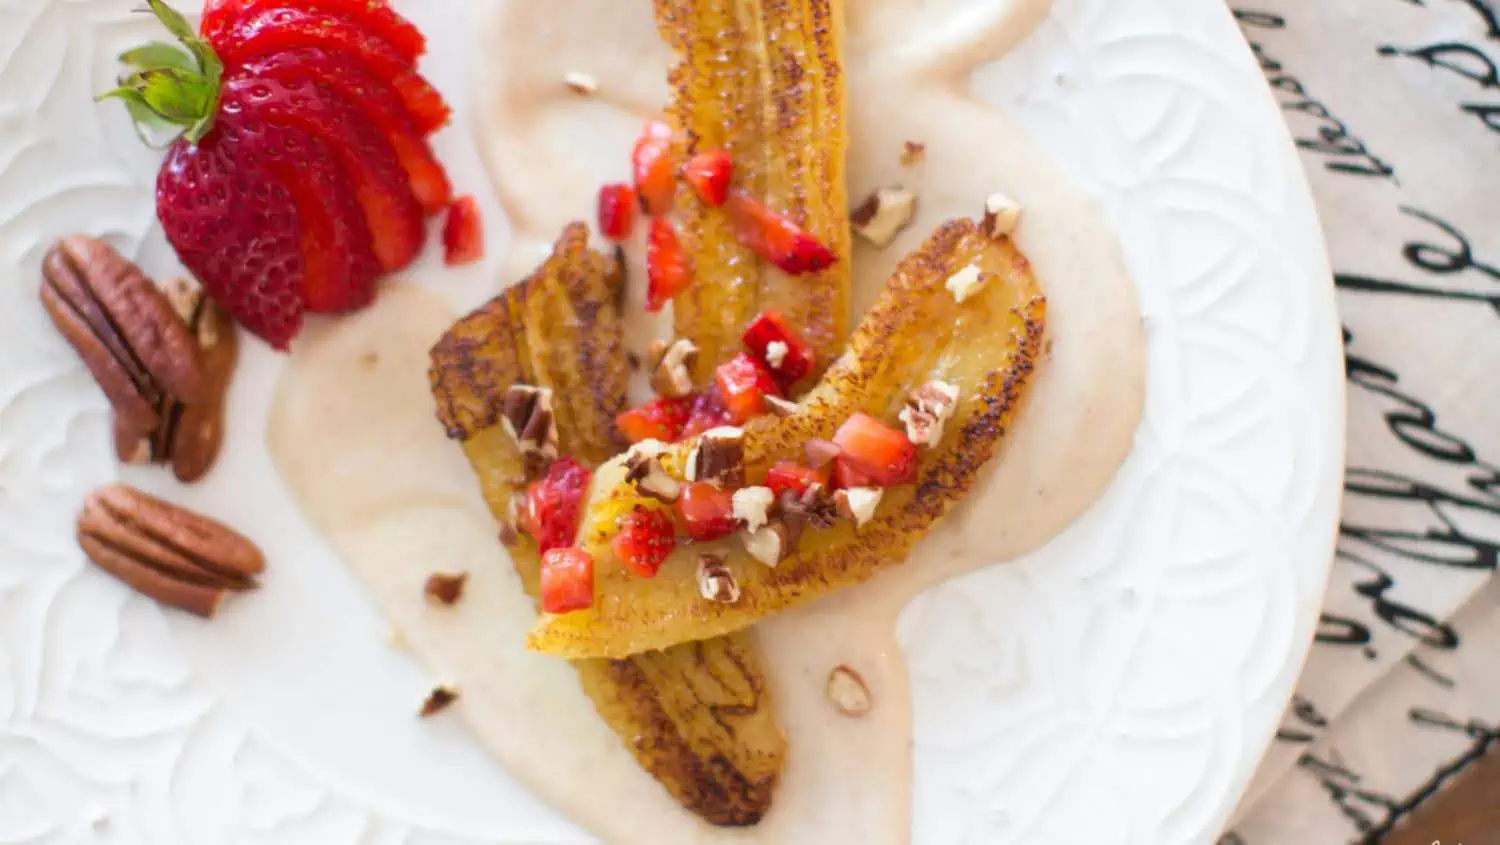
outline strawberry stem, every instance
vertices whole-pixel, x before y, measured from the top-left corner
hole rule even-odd
[[[155,41],[123,53],[119,58],[132,72],[117,79],[118,87],[98,96],[95,100],[118,99],[125,104],[138,134],[148,146],[163,146],[178,137],[197,144],[211,130],[218,107],[223,65],[210,45],[198,37],[188,19],[161,0],[147,0],[149,10],[179,42],[181,46],[162,41]]]

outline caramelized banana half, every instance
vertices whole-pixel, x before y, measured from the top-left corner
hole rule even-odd
[[[549,260],[532,276],[456,324],[433,349],[430,377],[439,417],[451,437],[461,442],[496,518],[507,521],[510,499],[525,487],[525,462],[516,442],[500,425],[504,393],[516,383],[552,388],[561,451],[592,467],[620,450],[613,417],[625,407],[627,374],[622,344],[623,326],[617,301],[622,277],[617,259],[588,249],[586,227],[575,223],[565,230]],[[751,641],[743,635],[713,639],[621,660],[585,660],[574,663],[583,688],[605,720],[647,770],[683,805],[715,825],[754,825],[768,809],[786,752],[786,741],[772,711],[764,670]],[[522,535],[509,552],[528,592],[536,599],[540,561],[536,543]]]
[[[608,542],[621,515],[646,501],[614,460],[597,472],[580,538],[596,559],[596,596],[593,608],[563,615],[544,615],[528,639],[532,649],[569,658],[614,658],[736,632],[767,616],[868,579],[881,567],[895,565],[972,488],[985,464],[995,455],[1024,398],[1043,345],[1046,302],[1027,261],[1007,238],[991,240],[973,220],[946,223],[918,250],[904,260],[852,337],[849,348],[787,417],[757,417],[743,429],[746,483],[759,484],[769,466],[779,460],[801,461],[808,440],[831,437],[853,413],[864,412],[894,424],[909,393],[936,379],[958,387],[957,406],[937,446],[921,450],[915,483],[886,489],[871,520],[857,528],[851,519],[838,519],[829,529],[807,528],[789,556],[772,568],[750,556],[739,537],[677,549],[653,579],[632,578],[618,562]],[[724,556],[742,592],[736,603],[705,601],[695,585],[695,561],[704,551]],[[677,443],[660,458],[667,472],[680,480],[697,440]],[[959,279],[978,283],[961,303],[948,286]]]
[[[694,340],[700,351],[693,378],[701,385],[711,380],[713,368],[739,351],[742,329],[762,310],[777,309],[799,328],[818,354],[819,372],[841,352],[849,326],[851,241],[845,173],[847,137],[842,59],[843,0],[654,0],[659,30],[680,59],[668,77],[675,94],[667,113],[687,139],[687,154],[722,149],[733,158],[735,186],[810,232],[837,257],[828,269],[809,275],[789,276],[759,258],[736,239],[724,210],[707,206],[690,189],[680,189],[676,204],[683,223],[683,240],[694,267],[695,283],[674,300],[676,335]]]

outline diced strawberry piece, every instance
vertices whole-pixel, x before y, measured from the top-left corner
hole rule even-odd
[[[788,218],[771,210],[744,192],[736,190],[731,192],[724,206],[730,217],[733,230],[740,241],[759,256],[789,274],[798,275],[816,272],[824,269],[835,263],[836,257],[830,249]]]
[[[732,163],[728,154],[722,151],[711,151],[698,154],[691,158],[683,168],[683,178],[704,202],[712,206],[722,206],[727,199],[733,171]]]
[[[484,239],[482,218],[475,198],[469,194],[455,200],[449,208],[442,234],[445,265],[456,266],[472,263],[481,259],[484,254]]]
[[[782,492],[789,491],[799,495],[803,493],[814,484],[828,485],[829,480],[826,474],[792,462],[777,462],[767,472],[765,486],[769,488],[779,497]]]
[[[759,361],[745,353],[739,353],[734,358],[718,367],[715,372],[715,381],[718,392],[734,423],[741,424],[764,412],[766,395],[782,396],[782,390],[774,375]]]
[[[676,546],[675,527],[667,512],[657,509],[638,506],[621,519],[619,531],[611,540],[611,546],[616,555],[631,573],[644,578],[651,578],[655,576],[663,563]]]
[[[550,550],[570,545],[576,535],[581,514],[582,502],[591,478],[591,472],[569,457],[552,462],[545,477],[532,483],[527,490],[525,511],[522,518],[527,531],[536,541],[544,554]]]
[[[368,72],[359,60],[313,46],[280,52],[253,60],[245,65],[245,73],[251,76],[291,80],[302,79],[315,81],[329,88],[359,110],[384,136],[396,155],[424,212],[429,216],[445,209],[452,200],[452,187],[447,175],[401,100],[389,86]]]
[[[561,547],[546,551],[543,555],[540,566],[540,599],[543,612],[555,614],[564,614],[592,607],[594,599],[594,561],[587,551],[574,547]]]
[[[710,389],[694,397],[691,414],[681,433],[682,438],[694,437],[714,428],[728,425],[732,422],[730,414],[716,390]]]
[[[617,242],[627,239],[633,230],[637,211],[637,201],[634,189],[629,185],[621,183],[604,185],[600,191],[598,201],[598,223],[600,231],[605,237]]]
[[[339,15],[303,9],[274,7],[255,11],[240,19],[214,45],[226,68],[232,69],[259,57],[286,50],[307,47],[319,47],[356,58],[372,75],[394,88],[422,135],[430,134],[448,121],[450,110],[438,92],[412,68],[411,62],[383,39]]]
[[[671,398],[659,397],[648,402],[637,408],[626,411],[616,417],[616,427],[632,443],[650,439],[671,443],[680,439],[692,413],[694,401],[692,397]]]
[[[854,468],[852,463],[841,455],[833,461],[830,482],[833,489],[848,489],[852,488],[878,486],[872,477]]]
[[[391,147],[380,134],[352,105],[326,88],[306,80],[254,78],[238,74],[223,85],[225,97],[231,92],[243,96],[247,113],[272,125],[295,126],[324,141],[337,159],[354,188],[382,268],[389,272],[407,266],[420,250],[426,235],[422,210]]]
[[[649,223],[647,251],[648,289],[646,310],[653,313],[658,312],[672,299],[692,284],[692,273],[688,263],[688,258],[670,221],[660,217],[653,217]]]
[[[285,6],[307,10],[333,13],[357,23],[360,27],[379,36],[409,62],[414,64],[426,50],[426,41],[420,30],[390,7],[384,0],[209,0],[205,3],[200,26],[200,34],[215,46],[225,38],[238,20],[252,12],[275,6]]]
[[[746,349],[778,376],[782,384],[790,386],[810,374],[816,362],[816,351],[789,325],[784,317],[776,310],[768,310],[753,320],[743,334],[742,341]],[[772,344],[780,344],[773,351]]]
[[[836,462],[836,476],[839,464],[847,464],[847,471],[867,478],[876,486],[890,486],[910,482],[914,476],[918,458],[918,449],[902,432],[865,413],[856,413],[843,424],[835,435],[834,441],[844,452]]]
[[[683,489],[676,505],[677,511],[688,535],[695,541],[706,542],[732,534],[739,526],[739,521],[733,515],[733,498],[731,492],[705,482],[687,484]]]
[[[673,134],[670,126],[659,120],[647,121],[641,137],[637,140],[632,153],[632,163],[635,185],[643,209],[648,215],[657,216],[666,214],[672,207],[676,190],[676,164],[673,147]]]

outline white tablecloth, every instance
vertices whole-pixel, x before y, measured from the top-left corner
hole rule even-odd
[[[1336,276],[1348,358],[1349,470],[1338,555],[1318,636],[1295,699],[1222,845],[1277,845],[1373,841],[1500,739],[1500,585],[1493,576],[1500,551],[1500,196],[1500,2],[1488,0],[1246,0],[1232,6],[1284,108],[1319,203]]]

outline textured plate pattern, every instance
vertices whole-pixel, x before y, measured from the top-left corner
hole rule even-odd
[[[985,571],[926,594],[903,616],[902,633],[916,681],[917,838],[926,843],[1182,843],[1211,841],[1250,775],[1301,665],[1326,574],[1342,459],[1341,368],[1329,278],[1310,201],[1274,105],[1222,5],[1201,0],[1063,0],[1040,32],[1000,68],[980,73],[978,91],[1025,122],[1108,210],[1141,288],[1151,339],[1150,398],[1137,452],[1103,503],[1050,548],[1017,565]],[[85,492],[111,475],[104,407],[82,369],[48,327],[33,293],[40,254],[53,237],[77,230],[104,233],[162,274],[173,266],[152,225],[150,186],[156,157],[138,146],[118,109],[88,105],[110,79],[114,54],[152,31],[127,0],[0,0],[0,262],[11,269],[0,288],[0,797],[0,843],[344,843],[583,842],[582,835],[520,791],[448,724],[416,724],[410,715],[426,681],[380,642],[380,626],[331,555],[307,553],[312,535],[281,497],[255,430],[274,382],[275,361],[253,353],[234,398],[241,444],[208,486],[175,496],[226,515],[247,495],[264,504],[249,530],[279,565],[263,593],[209,626],[166,615],[85,567],[71,540],[72,513]],[[438,45],[431,72],[462,112],[465,29],[450,4],[406,4]],[[458,184],[472,190],[484,182],[461,127],[440,138]],[[481,286],[486,268],[457,283]]]

